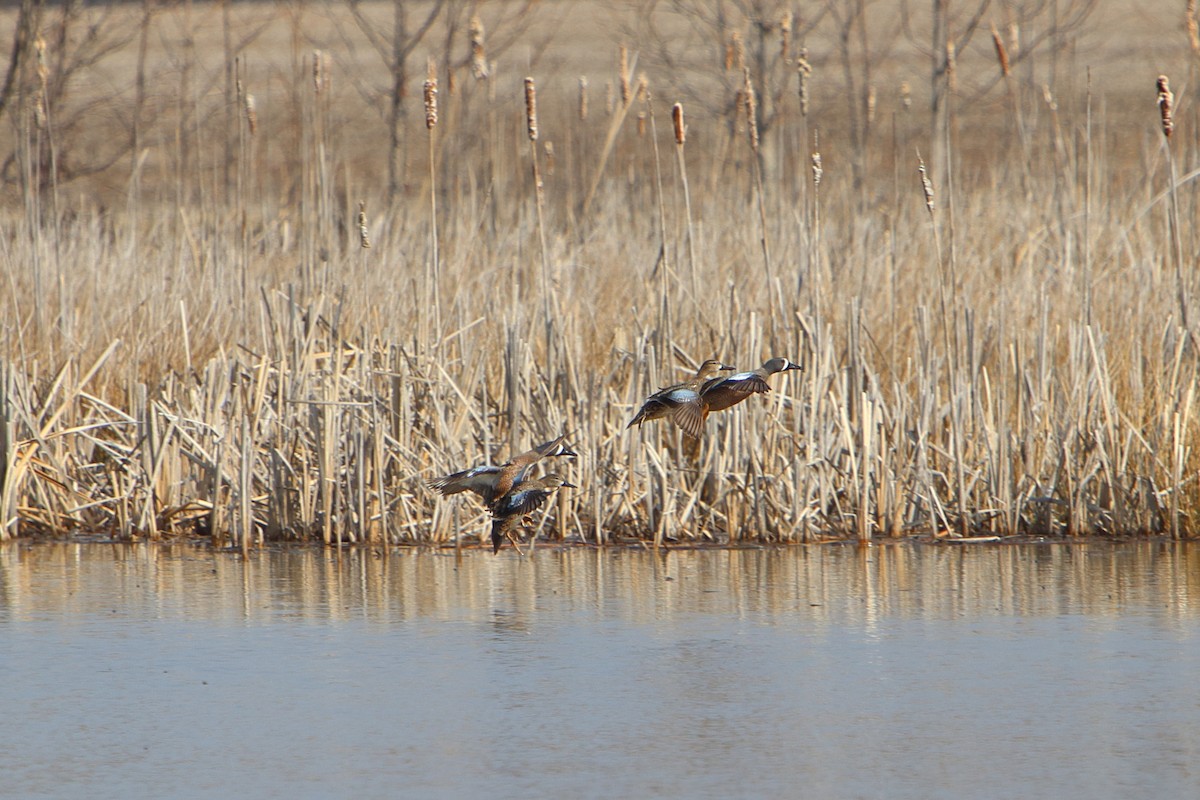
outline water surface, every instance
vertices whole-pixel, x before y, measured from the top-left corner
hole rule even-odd
[[[21,544],[0,547],[0,726],[4,797],[888,797],[1193,797],[1200,788],[1200,547],[1154,543],[953,547],[910,545],[722,551],[539,550],[530,556],[406,551],[333,553],[311,548],[267,550],[249,558],[184,545]]]

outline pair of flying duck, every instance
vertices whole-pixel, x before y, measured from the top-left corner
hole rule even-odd
[[[515,531],[532,522],[530,514],[541,506],[560,488],[576,486],[558,474],[550,473],[539,479],[526,478],[532,467],[544,458],[575,457],[575,453],[564,444],[565,436],[560,436],[513,457],[503,465],[482,465],[431,480],[427,484],[444,496],[470,491],[479,496],[490,511],[492,519],[491,538],[494,553],[499,551],[506,538],[516,546]],[[723,376],[718,374],[733,369],[717,360],[706,360],[690,380],[658,390],[647,399],[627,427],[650,420],[669,417],[687,436],[701,438],[708,413],[729,409],[754,394],[770,392],[767,377],[775,373],[803,368],[785,358],[777,357],[769,360],[759,369]]]
[[[560,436],[514,457],[504,464],[498,466],[488,465],[478,466],[428,481],[428,486],[445,496],[470,491],[478,495],[492,514],[491,539],[494,553],[499,551],[506,538],[516,546],[514,531],[532,522],[530,514],[542,505],[557,490],[564,487],[577,488],[558,474],[548,474],[539,479],[526,479],[532,467],[545,457],[573,457],[577,455],[564,444],[565,436]]]
[[[801,366],[783,357],[769,359],[758,369],[722,376],[718,373],[735,369],[715,359],[704,360],[691,379],[659,390],[648,397],[626,428],[652,420],[668,417],[687,436],[698,439],[702,436],[707,416],[710,412],[726,410],[754,394],[772,391],[766,380],[770,375],[787,370],[801,370]]]

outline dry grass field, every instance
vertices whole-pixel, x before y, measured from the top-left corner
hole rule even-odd
[[[427,479],[508,456],[564,432],[579,458],[559,465],[574,484],[533,520],[545,537],[579,542],[804,542],[834,538],[1194,535],[1200,527],[1196,386],[1200,339],[1200,115],[1194,101],[1200,51],[1187,0],[936,3],[665,0],[631,3],[443,2],[7,5],[0,10],[5,82],[0,108],[0,241],[4,322],[0,372],[0,537],[74,534],[153,538],[200,534],[244,549],[275,540],[474,545],[489,535],[488,511],[473,499],[437,497]],[[783,355],[805,368],[773,376],[773,391],[711,416],[697,445],[663,420],[625,429],[643,399],[713,357],[746,370]],[[1156,78],[1170,77],[1172,134],[1165,136]],[[535,127],[527,116],[528,77],[537,93]],[[682,143],[671,120],[675,102],[685,114]]]

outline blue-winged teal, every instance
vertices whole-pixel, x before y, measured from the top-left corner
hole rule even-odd
[[[701,407],[699,390],[702,384],[714,378],[720,372],[734,369],[718,360],[710,359],[702,363],[691,380],[663,388],[649,396],[627,426],[640,425],[646,421],[668,417],[689,437],[699,438],[703,431],[705,415]]]
[[[769,360],[758,369],[734,374],[727,377],[715,378],[709,380],[701,386],[699,402],[705,416],[708,412],[726,410],[756,393],[765,393],[771,391],[766,379],[772,374],[788,370],[800,370],[804,368],[783,357],[777,357]]]
[[[578,455],[564,444],[565,435],[544,443],[514,457],[501,466],[488,465],[478,466],[428,481],[428,486],[445,496],[467,491],[477,493],[489,509],[525,478],[530,468],[544,457],[574,457]]]
[[[553,493],[563,487],[578,488],[557,474],[549,474],[540,479],[522,481],[498,499],[492,509],[492,524],[491,539],[494,553],[498,552],[506,537],[516,545],[512,532],[530,522],[529,513],[542,506]]]

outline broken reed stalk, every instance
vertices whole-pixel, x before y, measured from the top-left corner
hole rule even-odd
[[[435,132],[438,120],[438,83],[436,73],[436,64],[432,58],[428,61],[428,74],[424,84],[423,95],[427,133],[430,188],[430,210],[431,286],[434,315],[434,329],[433,344],[436,348],[440,343],[442,335],[442,320],[440,296],[440,257],[437,208],[437,172]]]
[[[691,200],[684,150],[686,141],[686,127],[683,106],[678,102],[673,105],[672,115],[677,163],[684,199],[686,219],[686,228],[691,285],[694,303],[699,304],[700,296]]]

